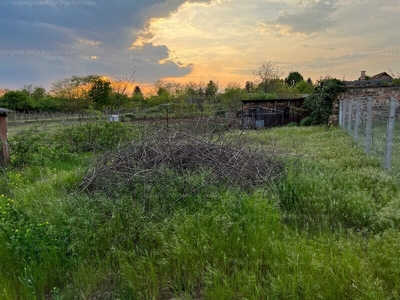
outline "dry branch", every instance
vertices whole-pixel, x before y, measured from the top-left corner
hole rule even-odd
[[[96,158],[92,166],[87,172],[79,188],[79,192],[94,193],[100,192],[111,196],[116,195],[119,191],[128,189],[134,194],[138,191],[138,185],[150,187],[158,184],[158,188],[166,185],[157,192],[160,198],[164,193],[169,187],[167,181],[172,170],[177,177],[182,178],[180,195],[171,201],[166,206],[173,204],[196,192],[201,188],[207,185],[229,184],[248,190],[252,189],[263,184],[270,183],[282,174],[283,164],[272,152],[256,150],[251,147],[243,134],[225,133],[200,135],[185,131],[178,131],[171,128],[163,128],[155,130],[154,128],[144,130],[140,138]],[[191,174],[200,174],[207,171],[207,179],[194,185],[188,182],[184,175]],[[140,195],[133,196],[149,201],[151,195],[143,195],[143,189]]]

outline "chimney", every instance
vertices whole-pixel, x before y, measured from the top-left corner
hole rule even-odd
[[[365,75],[366,71],[361,71],[361,75],[360,80],[365,80]]]

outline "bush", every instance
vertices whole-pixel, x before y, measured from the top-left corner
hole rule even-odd
[[[311,116],[308,116],[306,117],[301,120],[299,125],[302,126],[311,126],[313,121],[313,120]]]
[[[286,127],[296,127],[300,125],[296,122],[292,122],[288,124],[287,123]]]
[[[95,150],[103,150],[115,148],[119,143],[128,141],[135,136],[135,131],[134,131],[122,122],[98,123],[91,122],[86,124],[69,127],[66,128],[57,133],[54,137],[56,143],[63,144],[67,147],[70,152],[78,153]]]
[[[61,143],[56,143],[46,132],[39,133],[33,128],[22,134],[14,136],[8,140],[11,151],[10,160],[12,165],[19,167],[28,165],[31,166],[47,166],[52,161],[57,160],[70,159],[74,157],[68,150],[65,144]]]
[[[346,86],[344,82],[334,78],[327,77],[319,81],[316,86],[312,94],[307,98],[303,104],[303,107],[307,109],[312,118],[312,125],[327,124],[329,117],[332,113],[333,102],[335,101],[338,95],[346,90]]]

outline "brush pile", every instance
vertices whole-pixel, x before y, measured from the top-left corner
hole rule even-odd
[[[179,131],[169,128],[163,128],[158,130],[145,130],[140,138],[120,147],[116,150],[105,153],[97,157],[88,171],[79,187],[79,192],[94,193],[100,192],[112,196],[123,190],[138,191],[138,185],[150,187],[157,185],[158,194],[165,196],[163,189],[163,179],[166,191],[171,180],[171,173],[175,178],[179,178],[182,189],[176,200],[195,192],[200,188],[209,185],[220,185],[225,184],[237,186],[245,190],[249,190],[267,183],[271,183],[283,173],[283,163],[276,159],[274,153],[253,149],[246,139],[244,134],[228,132],[221,134],[210,134],[200,136],[187,131]],[[194,184],[189,182],[190,174],[207,174],[201,181]],[[149,188],[148,193],[153,193]]]

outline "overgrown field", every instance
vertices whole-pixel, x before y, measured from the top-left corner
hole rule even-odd
[[[151,129],[118,123],[104,124],[90,123],[80,126],[70,127],[48,134],[29,131],[11,139],[10,144],[13,150],[12,165],[0,174],[0,299],[323,299],[400,299],[400,188],[397,179],[381,170],[379,161],[365,156],[346,133],[337,128],[317,127],[290,127],[265,130],[223,133],[220,128],[196,128],[195,132],[161,128]]]

